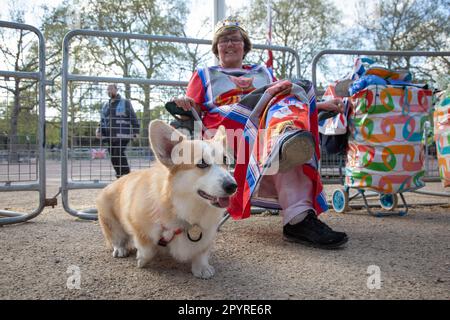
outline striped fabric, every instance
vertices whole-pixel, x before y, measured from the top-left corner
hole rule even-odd
[[[298,167],[294,170],[301,170],[313,182],[313,206],[318,214],[328,209],[326,199],[318,170],[319,150],[317,111],[314,92],[310,82],[304,81],[292,86],[291,92],[282,96],[272,97],[261,89],[254,89],[266,87],[272,83],[273,77],[268,69],[263,66],[249,66],[246,70],[238,69],[225,69],[218,67],[200,68],[194,75],[188,88],[187,94],[200,104],[204,112],[203,121],[204,126],[209,129],[214,129],[224,124],[228,134],[230,130],[235,132],[232,136],[228,135],[228,141],[234,141],[233,149],[236,160],[234,175],[238,185],[238,192],[232,197],[228,211],[234,219],[241,219],[249,217],[251,205],[273,209],[281,209],[277,199],[277,194],[272,181],[273,168],[271,166],[280,149],[281,143],[289,132],[282,131],[286,126],[296,129],[310,130],[315,138],[316,146],[316,152],[314,158],[307,164]],[[246,79],[251,79],[247,84]]]

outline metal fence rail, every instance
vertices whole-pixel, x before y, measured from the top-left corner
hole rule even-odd
[[[73,100],[82,102],[75,104],[70,103],[68,109],[70,116],[68,127],[68,178],[75,183],[84,183],[93,181],[97,183],[104,182],[108,183],[116,177],[111,165],[108,139],[98,139],[95,134],[100,122],[100,112],[99,107],[109,99],[106,95],[106,85],[102,83],[82,82],[69,82],[69,88],[73,94]],[[138,138],[133,139],[126,149],[125,153],[131,168],[135,169],[147,167],[153,158],[144,128],[141,128]],[[149,123],[152,117],[143,113],[137,97],[144,96],[142,88],[135,85],[129,85],[127,92],[132,106],[138,113],[138,118],[141,124]],[[152,100],[159,100],[159,109],[163,108],[164,102],[169,97],[181,94],[184,89],[176,87],[158,87],[151,90]],[[158,114],[160,119],[170,121],[169,113]],[[122,95],[122,89],[118,92]]]
[[[63,206],[66,212],[79,218],[91,220],[97,219],[96,209],[78,210],[71,208],[68,195],[70,190],[83,189],[97,189],[105,187],[114,177],[109,159],[92,159],[89,153],[93,148],[101,148],[94,134],[96,124],[99,120],[99,111],[95,109],[93,101],[105,99],[105,89],[107,83],[115,83],[125,85],[127,89],[127,94],[133,106],[139,106],[137,97],[142,94],[142,87],[155,86],[152,90],[152,99],[160,101],[162,105],[171,97],[184,93],[188,82],[184,81],[137,78],[102,77],[69,73],[70,43],[75,36],[139,40],[151,42],[160,42],[211,45],[210,40],[164,36],[88,30],[73,30],[66,34],[63,44],[62,81],[62,115],[61,119],[62,133],[61,191]],[[152,158],[147,141],[145,124],[149,122],[152,118],[148,115],[141,114],[139,119],[141,123],[141,131],[140,138],[132,142],[127,151],[127,156],[133,169],[147,167]],[[68,92],[78,92],[82,102],[80,117],[84,117],[83,121],[72,116],[69,118],[70,108]],[[296,67],[297,77],[301,76],[298,52],[288,47],[260,45],[255,44],[252,48],[264,50],[268,49],[289,53],[293,55],[296,61]],[[82,91],[94,92],[90,97],[83,97]],[[167,121],[173,120],[168,117]]]
[[[0,70],[0,77],[3,77],[2,89],[0,95],[2,102],[0,106],[0,119],[7,130],[12,117],[18,120],[18,125],[29,126],[30,121],[37,120],[36,128],[25,128],[26,135],[14,135],[10,133],[2,132],[0,138],[0,192],[29,191],[36,191],[39,195],[39,202],[36,209],[27,213],[5,210],[0,210],[0,225],[12,224],[27,221],[39,215],[45,207],[46,201],[45,140],[45,88],[46,84],[45,75],[45,41],[41,32],[33,26],[19,23],[0,21],[0,28],[23,31],[30,31],[36,35],[38,39],[39,68],[37,72],[31,72]],[[30,114],[37,115],[37,117],[31,116],[21,123],[19,114],[11,115],[8,106],[12,103],[16,108],[20,108],[19,99],[21,104],[26,104]],[[25,92],[26,96],[10,96],[8,88],[18,83],[26,83],[31,89]],[[28,94],[33,90],[37,92],[37,98]]]

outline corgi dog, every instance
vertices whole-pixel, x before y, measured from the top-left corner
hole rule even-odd
[[[222,125],[211,140],[190,140],[180,132],[160,120],[153,120],[149,126],[149,138],[156,160],[149,168],[132,172],[115,181],[103,189],[96,200],[100,225],[108,246],[112,251],[113,257],[120,258],[128,256],[131,250],[136,249],[137,266],[141,268],[147,265],[158,252],[166,252],[180,262],[190,262],[193,275],[204,279],[211,278],[215,273],[214,269],[209,263],[209,254],[216,236],[218,226],[231,197],[237,190],[237,183],[228,170],[227,164],[223,161],[227,154],[225,129]]]

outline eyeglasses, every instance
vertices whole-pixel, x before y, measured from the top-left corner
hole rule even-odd
[[[228,44],[231,41],[232,44],[235,45],[239,44],[243,42],[243,39],[241,38],[222,38],[218,40],[218,44],[222,46],[224,46]]]

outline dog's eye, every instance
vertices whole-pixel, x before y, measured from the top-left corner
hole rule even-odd
[[[199,169],[200,168],[203,169],[209,167],[209,163],[208,165],[204,160],[203,158],[201,161],[202,162],[196,165]]]

